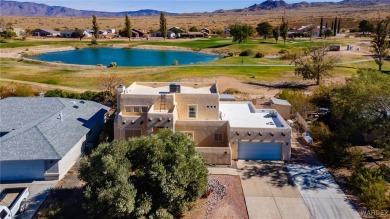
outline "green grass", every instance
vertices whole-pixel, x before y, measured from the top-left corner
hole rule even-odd
[[[49,79],[47,80],[39,82],[42,83],[55,85],[58,85],[59,83],[59,81],[54,79]]]

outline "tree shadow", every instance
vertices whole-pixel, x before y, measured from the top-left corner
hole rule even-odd
[[[273,42],[261,42],[258,44],[272,44],[273,45],[277,43]]]
[[[327,189],[332,187],[337,190],[338,193],[343,193],[341,189],[337,185],[337,184],[333,178],[324,166],[308,165],[299,165],[289,164],[285,167],[287,167],[289,173],[292,180],[301,187],[302,190],[314,190]]]
[[[220,48],[232,45],[233,44],[219,44],[221,45],[217,45],[206,47],[209,48]]]
[[[271,185],[278,187],[290,186],[294,186],[294,182],[291,180],[283,163],[277,163],[270,161],[246,161],[247,165],[243,168],[237,170],[242,173],[242,179],[244,180],[249,179],[253,177],[262,177],[266,178]]]
[[[248,82],[243,82],[250,85],[260,86],[272,89],[295,89],[304,90],[309,89],[307,88],[317,85],[315,84],[305,84],[293,82],[283,82],[275,84],[264,83],[260,82],[256,82],[246,81]]]
[[[76,187],[74,188],[56,188],[52,190],[49,196],[41,206],[38,212],[34,218],[72,218],[77,219],[88,218],[87,212],[83,206],[85,202],[84,195],[83,196],[84,188],[82,187]]]

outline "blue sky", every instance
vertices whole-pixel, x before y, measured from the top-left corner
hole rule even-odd
[[[254,4],[263,2],[265,0],[256,0],[258,1],[250,0],[110,0],[56,0],[17,0],[21,2],[33,2],[46,4],[52,6],[62,6],[82,10],[111,11],[109,12],[132,11],[143,9],[152,9],[170,12],[208,12],[220,9],[234,9],[247,7]],[[311,2],[318,1],[337,2],[342,0],[307,0],[306,1]],[[294,3],[304,1],[304,0],[284,0],[288,3]]]

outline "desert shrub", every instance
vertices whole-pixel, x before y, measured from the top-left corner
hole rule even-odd
[[[178,59],[177,61],[176,59],[174,60],[172,65],[176,65],[175,66],[179,65]]]
[[[227,56],[230,57],[234,56],[234,53],[233,52],[229,52]]]
[[[115,62],[111,62],[108,67],[110,68],[113,67],[117,67],[117,63]]]
[[[308,111],[312,111],[316,109],[315,105],[311,103],[309,98],[305,93],[301,91],[288,89],[285,89],[275,95],[277,98],[284,99],[290,102],[291,105],[293,110],[299,112],[301,116],[305,117],[307,115]]]
[[[91,40],[91,44],[93,45],[97,45],[98,43],[96,39],[95,38]]]
[[[311,136],[314,140],[317,140],[322,142],[326,139],[330,137],[332,133],[331,132],[328,126],[322,122],[318,121],[314,121],[310,126],[310,128],[309,132]]]
[[[348,152],[347,158],[348,162],[347,164],[350,168],[355,169],[359,167],[364,158],[363,150],[359,148],[353,148],[353,147],[349,149]]]
[[[224,91],[223,92],[223,93],[228,94],[239,94],[242,92],[240,91],[235,88],[228,88]]]
[[[385,172],[380,169],[369,169],[365,167],[358,167],[352,174],[348,181],[349,181],[350,185],[356,188],[359,192],[358,197],[365,205],[368,208],[372,210],[383,210],[387,208],[390,204],[390,199],[387,193],[388,190],[387,183],[385,179]]]
[[[77,99],[88,100],[98,102],[104,102],[104,100],[106,93],[105,91],[98,92],[92,91],[86,91],[82,93],[73,92],[69,91],[65,91],[60,89],[52,89],[54,90],[49,90],[45,93],[45,97],[57,97],[66,98]]]
[[[26,97],[35,96],[38,92],[30,86],[29,85],[17,84],[10,84],[8,85],[0,85],[0,96],[1,98],[12,97]]]
[[[253,51],[251,49],[247,49],[243,51],[238,55],[241,56],[252,56],[253,55]]]
[[[280,59],[285,60],[293,60],[297,55],[298,54],[297,51],[291,50],[289,50],[283,49],[279,51],[280,57]]]
[[[264,54],[259,52],[258,51],[255,55],[255,58],[263,58],[264,56]]]

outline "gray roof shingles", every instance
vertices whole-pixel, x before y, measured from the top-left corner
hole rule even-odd
[[[0,132],[8,134],[0,135],[0,161],[9,160],[56,160],[60,159],[68,153],[73,147],[78,142],[92,129],[98,120],[103,118],[109,107],[90,101],[84,101],[61,98],[41,98],[19,97],[13,97],[0,100]],[[60,113],[62,114],[62,122],[60,118]]]

